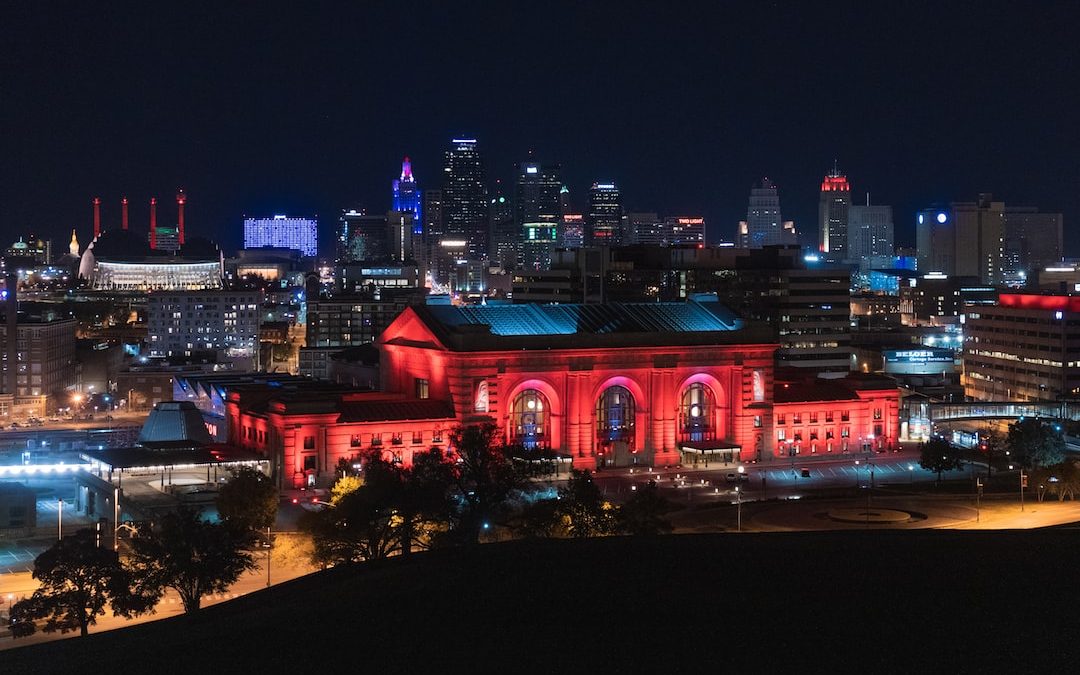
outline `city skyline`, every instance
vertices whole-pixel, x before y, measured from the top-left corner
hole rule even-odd
[[[577,210],[583,210],[589,185],[603,179],[619,184],[627,210],[702,214],[709,225],[709,241],[733,238],[750,185],[768,175],[780,187],[785,213],[804,234],[814,229],[820,179],[836,158],[852,182],[852,201],[892,205],[899,244],[914,243],[914,214],[933,203],[970,200],[981,191],[1064,215],[1066,225],[1080,215],[1080,192],[1067,116],[1074,93],[1066,77],[1049,65],[1071,49],[1060,26],[1069,25],[1069,8],[967,10],[967,4],[948,7],[914,4],[895,17],[884,9],[848,8],[841,26],[832,26],[816,9],[785,5],[725,12],[730,25],[711,15],[675,16],[631,5],[617,13],[565,5],[537,17],[516,6],[427,13],[409,22],[409,34],[350,41],[308,39],[358,25],[392,25],[402,13],[389,7],[343,8],[331,15],[248,16],[241,11],[216,10],[196,20],[185,13],[126,14],[113,8],[40,15],[15,13],[3,29],[12,57],[4,126],[21,130],[2,141],[8,158],[0,184],[0,220],[11,228],[66,240],[72,227],[88,232],[91,197],[104,199],[106,225],[119,219],[119,197],[131,198],[131,223],[144,223],[147,198],[165,199],[179,186],[189,193],[188,226],[192,234],[216,236],[227,250],[238,247],[243,213],[318,213],[325,229],[342,209],[363,207],[375,213],[389,206],[386,187],[407,154],[423,189],[438,187],[445,144],[460,133],[480,140],[489,180],[510,181],[529,151],[561,166]],[[429,88],[414,97],[391,97],[392,83],[374,69],[354,69],[400,39]],[[575,47],[540,69],[539,55],[523,54],[525,77],[509,78],[514,70],[501,47],[557,27]],[[590,37],[604,20],[623,30],[627,41],[677,37],[664,57],[624,56]],[[306,49],[285,54],[256,41],[246,52],[231,43],[240,28],[259,28],[298,39]],[[739,37],[739,27],[767,18],[785,49],[758,46]],[[623,91],[644,103],[581,116],[559,102],[574,99],[586,109]],[[1013,27],[1017,36],[986,55],[981,37],[1000,24]],[[440,59],[453,69],[483,73],[481,78],[451,86]],[[447,22],[487,41],[451,40]],[[72,120],[59,117],[73,100],[91,113]],[[843,68],[841,96],[834,96],[833,69]],[[363,106],[373,95],[389,103],[379,112]],[[748,100],[748,104],[717,111],[720,100]],[[1075,251],[1080,240],[1066,232],[1066,251]],[[890,77],[901,84],[883,91],[877,85]],[[856,51],[868,52],[860,62],[845,58]],[[995,115],[980,114],[993,99]]]

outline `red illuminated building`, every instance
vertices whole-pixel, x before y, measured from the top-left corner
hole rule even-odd
[[[891,448],[896,442],[898,398],[896,385],[868,379],[838,380],[809,387],[793,382],[779,383],[774,403],[773,363],[776,347],[764,326],[745,324],[716,302],[588,305],[417,306],[405,310],[379,337],[382,392],[350,393],[339,390],[275,392],[271,386],[229,392],[227,408],[230,442],[268,454],[282,483],[329,480],[339,459],[351,459],[373,446],[408,464],[414,452],[447,442],[451,428],[462,423],[493,421],[500,427],[507,442],[554,451],[578,468],[637,465],[670,466],[707,457],[732,461]]]
[[[834,164],[833,170],[822,180],[819,203],[819,217],[820,249],[823,253],[830,254],[829,258],[838,261],[845,260],[849,247],[849,237],[848,232],[849,216],[848,212],[851,202],[851,187],[846,177],[839,170]]]
[[[899,396],[895,381],[888,377],[854,374],[842,379],[797,379],[782,382],[778,376],[773,399],[775,457],[828,455],[832,453],[864,452],[868,450],[881,451],[895,449],[898,435]]]
[[[1067,294],[1001,293],[996,306],[967,307],[963,360],[964,365],[963,380],[965,394],[975,401],[1044,402],[1076,398],[1080,393],[1080,296]]]

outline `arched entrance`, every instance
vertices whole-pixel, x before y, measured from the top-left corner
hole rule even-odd
[[[512,402],[510,414],[510,442],[518,444],[530,449],[547,447],[549,440],[547,421],[550,409],[548,401],[545,395],[537,389],[524,389],[516,395]]]
[[[702,382],[693,382],[684,388],[680,398],[679,429],[679,441],[702,441],[715,440],[717,427],[715,395],[710,387]]]
[[[598,463],[602,466],[619,466],[633,463],[635,446],[635,430],[636,402],[629,389],[621,385],[614,385],[605,389],[598,398],[596,405]]]

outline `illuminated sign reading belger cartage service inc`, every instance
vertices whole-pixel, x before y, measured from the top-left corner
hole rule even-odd
[[[953,351],[949,349],[927,348],[909,349],[887,350],[883,352],[886,373],[905,374],[921,374],[940,373],[944,370],[950,370],[954,368],[955,358]]]

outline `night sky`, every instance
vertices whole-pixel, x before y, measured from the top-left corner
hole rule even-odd
[[[461,134],[479,139],[491,179],[512,180],[514,165],[533,150],[538,160],[559,162],[579,209],[593,180],[616,180],[628,209],[705,215],[712,238],[731,238],[753,182],[766,174],[780,185],[783,214],[805,232],[817,229],[817,185],[836,157],[857,194],[895,206],[898,244],[913,241],[913,210],[940,200],[971,200],[983,190],[1009,202],[1065,212],[1067,253],[1080,253],[1080,130],[1080,67],[1076,3],[703,3],[698,7],[676,3],[543,3],[172,3],[149,10],[140,4],[7,2],[0,11],[0,229],[6,240],[28,231],[60,238],[76,226],[85,245],[91,226],[91,197],[102,196],[105,227],[119,227],[119,197],[130,197],[133,228],[145,231],[149,196],[159,196],[159,220],[175,219],[175,188],[188,192],[188,232],[212,236],[229,250],[240,243],[242,214],[319,214],[326,246],[340,208],[386,209],[402,155],[411,155],[421,188],[437,187],[448,139]]]

